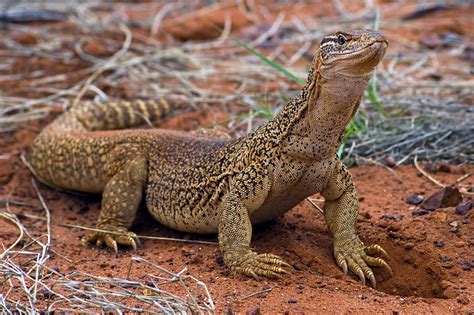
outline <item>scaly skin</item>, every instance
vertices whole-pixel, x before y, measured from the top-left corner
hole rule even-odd
[[[289,210],[310,195],[321,192],[326,200],[324,215],[330,232],[334,237],[334,254],[338,265],[347,273],[348,268],[364,282],[367,277],[375,287],[375,279],[370,266],[382,266],[392,273],[385,260],[368,255],[385,252],[379,245],[365,246],[356,235],[356,222],[359,209],[357,197],[351,175],[335,155],[345,128],[357,109],[368,81],[375,67],[383,56],[388,43],[381,33],[369,31],[355,31],[345,33],[339,32],[324,38],[314,58],[307,82],[300,95],[287,104],[276,117],[247,136],[239,139],[231,139],[225,135],[201,131],[189,133],[157,129],[145,130],[112,130],[136,125],[148,119],[155,119],[183,105],[173,99],[89,105],[71,109],[53,122],[35,139],[31,160],[34,172],[42,181],[56,187],[72,190],[103,193],[102,207],[97,224],[97,228],[123,234],[101,232],[90,234],[86,240],[103,243],[117,251],[117,243],[136,247],[136,237],[129,229],[143,195],[150,213],[162,224],[181,231],[200,233],[218,233],[219,243],[226,265],[232,270],[251,276],[279,277],[287,271],[283,268],[290,266],[273,254],[258,254],[250,249],[252,224],[273,219]]]

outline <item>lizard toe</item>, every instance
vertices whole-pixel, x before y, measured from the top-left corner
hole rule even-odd
[[[383,256],[387,259],[389,259],[389,255],[388,254],[381,246],[377,244],[373,244],[373,245],[366,246],[364,250],[367,255],[370,255],[379,254]]]
[[[334,255],[338,266],[343,269],[346,274],[348,270],[357,275],[363,284],[365,285],[367,278],[374,289],[376,286],[376,282],[374,274],[372,270],[369,266],[378,267],[383,267],[392,277],[393,273],[389,265],[381,258],[368,256],[368,255],[377,253],[388,256],[386,252],[378,245],[365,246],[358,237],[353,237],[346,239],[340,239],[335,241],[334,250]]]
[[[232,270],[252,277],[258,280],[260,276],[268,278],[281,278],[283,274],[290,274],[284,267],[291,266],[279,257],[275,255],[271,254],[257,254],[254,252],[249,250],[247,253],[242,253],[238,256],[234,255],[229,255],[229,257],[238,257],[241,259],[238,261],[230,262],[231,268]]]
[[[116,231],[121,234],[102,232],[96,232],[85,236],[83,240],[84,243],[94,243],[100,247],[105,243],[107,247],[112,249],[117,255],[118,251],[118,245],[129,246],[136,250],[138,246],[137,244],[140,244],[137,237],[135,233],[127,231]]]

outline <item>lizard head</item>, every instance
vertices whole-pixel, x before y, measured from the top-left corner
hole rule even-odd
[[[356,30],[358,31],[338,32],[327,36],[322,39],[315,62],[321,64],[319,69],[324,77],[332,74],[350,77],[357,77],[370,75],[383,56],[388,45],[387,40],[383,34],[379,32],[367,30]]]

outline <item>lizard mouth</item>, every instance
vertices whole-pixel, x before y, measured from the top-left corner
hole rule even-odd
[[[384,53],[388,46],[388,42],[385,40],[377,40],[363,48],[358,51],[352,52],[347,52],[336,54],[335,53],[336,58],[332,60],[332,62],[337,60],[346,59],[346,56],[347,56],[351,57],[347,59],[353,59],[352,57],[357,57],[355,58],[366,55],[365,56],[369,57],[375,53]]]
[[[350,77],[355,77],[364,76],[371,73],[383,57],[388,46],[387,40],[378,40],[363,48],[355,52],[348,52],[335,55],[333,59],[326,63],[326,66],[334,67],[336,72]]]

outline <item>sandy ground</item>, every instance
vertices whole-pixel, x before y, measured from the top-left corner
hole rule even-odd
[[[79,269],[97,276],[142,278],[153,271],[149,266],[135,263],[131,265],[131,256],[139,256],[175,272],[187,267],[192,275],[206,283],[219,313],[308,313],[365,313],[370,312],[394,314],[431,312],[437,314],[455,313],[470,314],[474,313],[474,209],[463,215],[456,214],[454,207],[442,208],[420,216],[412,215],[420,208],[405,201],[412,193],[427,197],[439,189],[412,165],[399,166],[392,172],[381,166],[362,166],[351,169],[360,196],[361,208],[358,227],[361,239],[368,244],[377,243],[383,246],[390,255],[389,263],[395,274],[390,278],[381,270],[375,269],[378,285],[376,289],[362,285],[354,275],[345,276],[336,265],[332,255],[332,240],[325,227],[322,215],[308,203],[302,203],[274,222],[255,227],[252,245],[258,252],[270,252],[281,256],[295,268],[290,275],[280,280],[265,280],[257,281],[229,272],[223,264],[221,255],[216,246],[191,243],[185,244],[168,241],[145,240],[136,252],[121,250],[117,256],[108,249],[82,245],[81,239],[86,232],[79,229],[62,226],[66,224],[93,227],[100,209],[100,197],[76,195],[56,190],[38,183],[39,190],[51,210],[52,220],[52,245],[55,252],[47,264],[66,275]],[[31,232],[41,234],[45,228],[43,209],[32,184],[32,176],[20,159],[40,130],[58,114],[58,109],[46,118],[21,125],[18,129],[0,134],[0,199],[2,209],[8,200],[9,208]],[[192,240],[217,241],[216,235],[203,236],[189,235],[173,231],[153,221],[142,205],[142,215],[132,229],[141,235],[181,238]],[[223,119],[221,114],[197,111],[168,119],[161,127],[187,130]],[[82,64],[52,64],[42,59],[17,58],[16,73],[29,73],[40,70],[50,73],[64,73],[82,68]],[[452,173],[440,172],[431,175],[445,184],[454,184],[463,174],[474,173],[474,165],[452,166]],[[18,228],[0,219],[0,243],[7,247],[18,237]],[[177,38],[207,38],[212,29],[199,33],[183,34],[183,29],[174,27],[178,22],[164,24],[164,29]],[[4,91],[15,89],[24,96],[32,92],[19,90],[27,81],[10,80],[2,83]],[[438,27],[465,32],[471,26],[442,19]],[[92,53],[110,55],[98,43],[87,46]],[[126,88],[108,91],[115,96],[127,97]],[[24,43],[32,42],[35,37],[21,36],[12,39]],[[53,302],[45,295],[38,305],[45,308]],[[461,182],[465,187],[474,185],[474,175]],[[244,18],[236,20],[237,28],[246,26]],[[406,29],[400,28],[398,36],[410,36]],[[446,13],[456,17],[467,13],[459,11]],[[434,13],[427,21],[434,22],[441,13]],[[4,29],[1,36],[14,36]],[[411,8],[403,8],[398,14],[409,12]],[[138,16],[143,13],[133,12]]]

